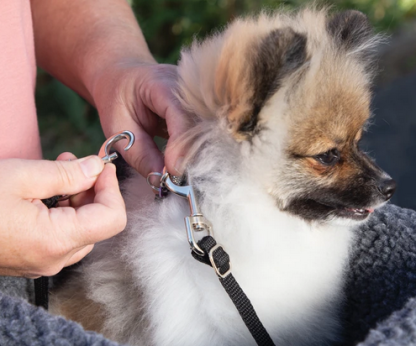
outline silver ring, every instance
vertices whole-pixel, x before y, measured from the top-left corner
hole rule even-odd
[[[155,192],[159,193],[161,190],[161,188],[162,187],[153,185],[150,181],[151,177],[156,176],[160,178],[162,178],[162,173],[156,172],[153,172],[149,173],[146,179],[148,184]],[[160,184],[160,180],[159,178],[159,182]]]

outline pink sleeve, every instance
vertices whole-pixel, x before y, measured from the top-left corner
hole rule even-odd
[[[34,96],[34,91],[36,80],[36,69],[30,0],[13,0],[11,1],[0,1],[0,110],[0,158],[24,158],[37,159],[41,158],[41,151]]]

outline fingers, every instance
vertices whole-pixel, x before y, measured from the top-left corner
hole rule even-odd
[[[65,221],[60,218],[60,225],[75,223],[78,228],[72,236],[74,239],[73,246],[78,248],[78,250],[74,251],[67,263],[69,265],[76,262],[86,255],[91,250],[94,243],[108,238],[116,234],[125,228],[126,220],[124,201],[121,195],[115,171],[115,166],[108,163],[96,181],[94,188],[71,197],[70,204],[77,209],[74,221],[73,213],[68,213],[68,219]],[[76,156],[70,153],[62,153],[57,159],[72,159]],[[79,249],[79,246],[84,246],[89,243],[88,248]],[[72,232],[77,228],[67,228]]]
[[[86,204],[92,203],[94,202],[95,194],[93,188],[90,188],[90,189],[71,196],[69,199],[62,201],[59,202],[59,206],[66,206],[79,207]],[[57,161],[70,161],[75,160],[78,158],[73,154],[68,152],[64,152],[57,157]]]
[[[120,193],[114,165],[109,164],[103,169],[104,165],[101,159],[96,156],[74,161],[65,161],[74,158],[72,154],[65,153],[59,156],[59,161],[36,161],[17,159],[5,159],[0,166],[0,173],[3,183],[1,188],[3,197],[1,207],[3,222],[0,233],[3,239],[0,255],[0,273],[21,273],[29,276],[50,275],[57,273],[63,266],[73,264],[82,258],[91,250],[94,243],[111,237],[124,229],[126,222],[126,213],[124,203]],[[95,184],[93,203],[76,208],[62,207],[47,209],[39,198],[60,194],[74,194]],[[84,162],[92,166],[93,174],[91,174],[91,167],[81,167]],[[102,172],[99,176],[91,176]]]
[[[183,159],[185,155],[184,148],[176,144],[177,140],[190,128],[190,124],[174,92],[177,86],[177,71],[176,66],[170,65],[158,65],[159,72],[163,72],[163,78],[159,76],[161,80],[157,87],[151,91],[151,95],[147,97],[142,97],[144,103],[155,113],[165,119],[168,132],[169,138],[165,153],[165,158],[164,162],[166,167],[169,172],[175,175],[180,175],[184,174]]]
[[[163,169],[163,156],[153,139],[147,133],[142,130],[139,130],[136,136],[136,143],[128,152],[124,152],[123,155],[128,163],[134,167],[142,176],[146,177],[151,172],[161,172]]]
[[[62,267],[74,264],[87,255],[92,249],[95,243],[110,238],[124,229],[126,224],[126,214],[124,202],[119,189],[114,164],[107,164],[102,172],[98,177],[95,184],[93,193],[94,197],[91,204],[85,204],[77,208],[62,207],[46,210],[39,200],[34,200],[30,202],[38,211],[37,222],[45,225],[36,227],[43,234],[38,234],[43,249],[41,257],[36,261],[41,269],[42,275],[52,275],[59,271]]]
[[[147,65],[140,64],[130,69],[128,74],[124,74],[120,80],[124,81],[121,88],[116,96],[119,101],[108,104],[108,98],[97,94],[97,105],[99,109],[102,126],[107,136],[122,130],[130,130],[136,135],[136,142],[130,150],[126,152],[120,151],[127,162],[145,177],[152,171],[161,172],[165,164],[169,172],[181,176],[184,170],[183,164],[184,148],[174,144],[187,130],[190,126],[185,113],[181,108],[180,103],[174,92],[177,88],[177,67],[172,65],[157,64]],[[166,150],[165,163],[161,153],[152,139],[156,135],[165,138],[170,137]],[[110,92],[110,99],[115,96]],[[121,148],[117,143],[115,148]]]
[[[122,117],[123,121],[122,125],[117,124],[118,127],[114,127],[111,129],[111,133],[116,133],[119,131],[127,129],[135,134],[135,143],[127,152],[122,149],[126,142],[122,141],[115,143],[116,149],[121,153],[125,160],[143,176],[147,177],[148,173],[155,171],[161,172],[163,168],[163,156],[153,139],[153,137],[140,125],[131,116],[125,109],[120,108],[115,111]]]
[[[94,245],[88,245],[79,250],[74,250],[72,256],[71,254],[69,258],[67,261],[64,266],[65,267],[72,265],[78,262],[91,252],[94,247]]]
[[[66,201],[59,202],[59,206],[64,206],[63,202],[68,202],[67,206],[72,206],[70,207],[78,208],[82,206],[83,205],[94,203],[95,195],[94,188],[91,188],[88,190],[75,195],[73,195]]]
[[[184,146],[180,145],[179,140],[182,135],[188,130],[190,126],[188,122],[182,121],[183,117],[180,110],[176,107],[168,108],[167,123],[170,135],[165,151],[165,164],[167,171],[174,175],[183,176],[185,169],[184,163],[185,150]]]
[[[176,175],[182,175],[184,168],[182,164],[185,153],[183,148],[174,144],[178,138],[186,132],[190,127],[178,100],[173,91],[176,87],[176,67],[171,65],[156,65],[158,72],[153,78],[158,79],[146,84],[141,88],[138,97],[151,112],[153,114],[160,117],[156,134],[163,138],[169,137],[168,144],[165,153],[165,158],[163,163],[161,154],[153,140],[146,132],[146,127],[143,128],[141,147],[134,154],[136,159],[133,165],[145,178],[150,171],[156,171],[161,172],[165,164],[168,171]],[[144,116],[145,112],[136,115],[139,117]],[[165,128],[167,126],[167,134]],[[162,73],[162,75],[157,74]]]
[[[58,155],[58,156],[56,160],[59,161],[72,161],[77,159],[77,157],[73,154],[69,152],[65,152]]]
[[[48,161],[22,160],[16,161],[14,172],[15,172],[20,185],[20,194],[25,198],[47,198],[56,195],[72,195],[91,188],[104,167],[103,161],[97,156],[90,156],[79,160],[69,161]],[[67,156],[65,155],[59,158]]]
[[[178,144],[179,140],[187,131],[190,127],[190,123],[185,119],[183,110],[180,108],[179,103],[176,99],[171,99],[171,103],[166,110],[166,122],[169,133],[169,139],[165,151],[165,158],[164,160],[167,171],[175,175],[183,175],[185,169],[184,164],[185,148]],[[170,97],[173,97],[172,93]]]
[[[65,152],[58,155],[59,156],[55,159],[58,161],[69,161],[76,160],[77,158],[75,155],[69,152]],[[59,205],[60,207],[65,206],[70,206],[70,199],[66,199],[62,201],[59,201]],[[79,195],[75,195],[73,196],[77,196]],[[71,197],[72,199],[72,196]]]
[[[95,196],[94,203],[81,206],[76,211],[76,217],[79,228],[79,234],[74,234],[74,241],[78,246],[92,244],[109,238],[119,233],[125,228],[127,220],[126,215],[125,204],[120,192],[115,172],[115,166],[112,164],[107,164],[105,168],[97,180],[95,187]]]

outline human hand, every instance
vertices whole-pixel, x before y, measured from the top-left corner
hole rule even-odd
[[[104,165],[99,156],[91,156],[79,160],[69,161],[38,161],[17,159],[0,160],[0,213],[2,221],[0,225],[0,275],[22,276],[29,277],[49,276],[58,273],[63,267],[77,262],[92,250],[94,243],[111,237],[123,230],[126,223],[126,215],[124,202],[121,196],[113,164]],[[49,209],[39,200],[56,195],[71,195],[79,193],[63,206]],[[60,160],[74,159],[72,154],[67,153],[60,156]]]
[[[177,66],[152,63],[139,63],[135,61],[116,64],[100,70],[91,83],[91,93],[100,115],[102,126],[106,137],[123,130],[128,130],[134,132],[136,139],[135,146],[128,151],[121,152],[128,163],[144,176],[153,171],[161,172],[164,165],[171,174],[182,175],[184,170],[183,163],[183,153],[181,148],[174,145],[175,140],[187,129],[188,123],[177,99],[174,94],[177,80]],[[165,152],[165,160],[153,140],[156,135],[165,138],[169,138]]]
[[[97,107],[104,132],[107,137],[124,130],[132,131],[136,137],[136,145],[128,151],[121,153],[128,163],[145,176],[151,171],[160,171],[164,165],[163,156],[152,140],[154,135],[169,137],[165,154],[165,164],[169,172],[179,176],[184,168],[181,163],[182,149],[173,145],[175,140],[187,129],[185,117],[172,90],[176,89],[177,66],[157,64],[150,52],[130,5],[125,1],[120,0],[102,1],[77,1],[31,0],[37,64],[77,92]],[[115,148],[121,148],[116,143]]]

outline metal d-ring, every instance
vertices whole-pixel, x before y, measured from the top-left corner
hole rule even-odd
[[[159,194],[162,188],[160,185],[160,181],[163,175],[162,173],[158,172],[153,172],[149,173],[146,179],[148,184],[156,194]],[[153,177],[158,177],[159,179],[159,186],[153,185],[151,181],[152,176]]]
[[[129,141],[127,145],[124,149],[125,151],[129,150],[134,143],[135,139],[135,137],[133,133],[129,131],[122,131],[118,133],[117,133],[106,140],[102,146],[100,150],[98,155],[104,162],[105,163],[109,163],[116,159],[118,156],[117,152],[110,153],[110,151],[115,143],[123,139],[128,139]]]

